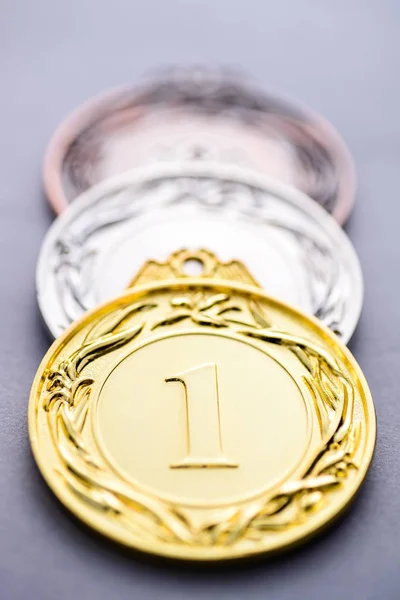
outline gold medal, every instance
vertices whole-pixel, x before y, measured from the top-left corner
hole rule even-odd
[[[40,366],[32,388],[29,410],[29,430],[34,456],[49,486],[64,504],[88,525],[121,543],[148,552],[188,560],[221,560],[278,550],[307,538],[336,517],[355,495],[366,474],[373,453],[375,438],[375,414],[368,386],[352,355],[327,328],[296,310],[265,295],[240,262],[221,263],[207,251],[191,254],[184,251],[175,254],[164,264],[150,262],[139,272],[130,290],[75,322],[51,347]],[[186,276],[185,270],[192,260],[203,269],[204,276]]]

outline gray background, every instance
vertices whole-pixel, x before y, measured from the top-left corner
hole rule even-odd
[[[399,232],[400,86],[399,82],[400,2],[381,0],[274,0],[144,0],[1,1],[0,10],[1,119],[0,168],[1,231],[0,428],[0,598],[8,599],[137,598],[265,598],[273,600],[359,598],[392,600],[400,597],[400,469],[399,342],[400,322],[398,296]],[[318,109],[338,127],[354,154],[359,176],[358,203],[347,229],[359,254],[365,277],[365,303],[362,318],[351,347],[371,386],[377,408],[379,437],[374,463],[361,495],[343,520],[315,542],[282,558],[231,568],[206,570],[161,564],[122,551],[88,531],[67,514],[46,487],[32,460],[27,436],[26,413],[31,380],[49,343],[37,311],[34,289],[35,263],[41,241],[53,217],[41,190],[41,161],[48,138],[62,117],[87,97],[109,86],[134,81],[151,67],[172,64],[238,65],[253,74],[263,85],[290,95]]]

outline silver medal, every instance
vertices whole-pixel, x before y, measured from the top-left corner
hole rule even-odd
[[[360,266],[351,242],[333,218],[307,196],[291,187],[244,169],[216,164],[185,162],[181,164],[159,165],[136,170],[95,186],[81,196],[62,213],[53,224],[44,241],[37,265],[37,289],[39,305],[48,328],[55,337],[84,312],[118,294],[126,287],[147,259],[163,260],[179,248],[197,249],[204,247],[216,253],[221,260],[242,260],[256,280],[270,294],[316,316],[347,342],[356,328],[362,305],[363,287]]]

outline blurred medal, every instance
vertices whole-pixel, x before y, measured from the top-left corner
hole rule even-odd
[[[239,78],[217,70],[189,69],[173,71],[157,78],[142,87],[124,88],[106,93],[85,104],[66,120],[55,133],[47,150],[44,167],[45,188],[50,201],[57,212],[61,212],[67,204],[96,183],[139,166],[156,162],[170,162],[189,160],[220,162],[250,168],[290,184],[304,192],[333,214],[340,223],[344,222],[350,212],[355,192],[355,173],[351,157],[344,143],[332,126],[318,115],[291,103],[263,92]]]
[[[333,333],[317,321],[270,297],[261,289],[244,282],[254,278],[239,261],[221,262],[207,249],[197,253],[175,252],[164,264],[153,260],[140,269],[133,288],[75,322],[51,347],[38,370],[31,393],[29,409],[29,433],[36,461],[49,486],[63,503],[85,523],[114,540],[143,551],[186,560],[222,560],[274,551],[299,543],[330,523],[353,498],[366,474],[373,452],[375,437],[374,408],[368,387],[354,358]],[[188,277],[184,272],[194,261],[206,276]]]
[[[185,162],[181,164],[152,166],[121,176],[92,188],[68,207],[52,225],[44,241],[37,266],[37,289],[39,305],[48,328],[55,337],[84,312],[120,293],[130,282],[133,274],[150,256],[162,261],[177,247],[197,248],[208,247],[223,259],[236,258],[243,261],[266,292],[317,316],[347,342],[357,325],[362,304],[363,288],[360,267],[352,245],[346,235],[331,216],[314,202],[297,190],[238,167]]]

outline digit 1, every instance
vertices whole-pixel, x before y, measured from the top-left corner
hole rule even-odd
[[[165,379],[166,383],[177,382],[183,386],[185,395],[187,455],[180,461],[170,465],[170,468],[237,468],[238,464],[233,463],[224,456],[223,451],[220,414],[217,367],[214,363],[208,363],[179,373]]]

